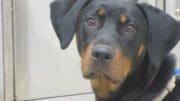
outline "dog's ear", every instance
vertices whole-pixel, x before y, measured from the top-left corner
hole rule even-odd
[[[153,80],[160,68],[166,56],[172,48],[176,45],[180,38],[180,26],[179,22],[178,22],[166,13],[163,11],[159,9],[154,7],[147,4],[140,4],[141,9],[143,10],[147,18],[148,22],[149,31],[148,35],[147,52],[148,54],[151,67],[149,68],[148,69],[148,76],[150,82]]]
[[[85,5],[87,1],[90,1],[88,0],[57,0],[55,1],[50,4],[51,12],[51,18],[52,24],[57,35],[59,39],[61,44],[61,48],[63,49],[67,48],[72,40],[73,37],[76,30],[76,28],[77,20],[76,22],[79,13],[83,6]]]

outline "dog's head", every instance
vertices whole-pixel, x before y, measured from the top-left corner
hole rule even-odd
[[[153,68],[148,68],[147,78],[152,78],[152,75],[155,75],[159,68],[163,60],[167,54],[175,45],[178,42],[180,34],[180,24],[168,15],[162,11],[151,6],[146,4],[138,4],[134,2],[130,1],[120,0],[61,0],[55,1],[51,4],[51,18],[53,26],[58,37],[60,40],[62,50],[63,49],[67,48],[76,32],[77,45],[81,58],[81,65],[83,76],[87,78],[91,79],[92,85],[97,95],[101,97],[107,97],[108,94],[115,91],[123,82],[136,66],[138,66],[147,52],[149,60]]]

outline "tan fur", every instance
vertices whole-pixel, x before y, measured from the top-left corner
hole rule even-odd
[[[106,12],[105,9],[102,8],[98,10],[98,15],[100,16],[104,16]]]
[[[142,55],[143,52],[145,47],[144,48],[144,44],[141,44],[139,48],[137,56],[138,56],[138,57]]]
[[[92,47],[91,45],[87,46],[86,48],[81,55],[81,70],[84,76],[88,74],[90,70],[90,67],[92,63],[91,57]]]
[[[119,86],[115,84],[111,81],[113,80],[107,79],[108,78],[101,76],[103,77],[95,78],[97,79],[92,79],[91,82],[93,88],[96,94],[97,95],[102,98],[107,98],[111,92],[117,91],[116,90],[118,87]]]
[[[120,50],[116,50],[116,54],[111,64],[110,65],[110,73],[113,79],[118,82],[122,82],[128,75],[131,70],[132,60],[125,56],[124,55]]]
[[[127,23],[128,17],[124,15],[121,15],[120,18],[120,22],[123,24]]]

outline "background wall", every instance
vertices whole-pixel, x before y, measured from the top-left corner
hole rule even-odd
[[[85,93],[91,93],[91,88],[89,80],[84,80],[81,75],[80,62],[79,56],[76,47],[74,39],[69,48],[64,51],[60,49],[60,45],[58,40],[55,34],[50,21],[50,11],[49,4],[54,0],[15,0],[15,23],[14,27],[15,33],[14,32],[15,50],[15,90],[16,88],[15,94],[17,99],[20,100],[37,99],[53,97],[61,97],[69,95],[75,95],[79,94],[83,95]]]
[[[2,8],[1,3],[3,1],[0,0],[0,101],[1,101],[5,100],[3,99],[4,95],[3,84],[3,54],[2,41],[2,17],[1,13],[2,15],[1,10],[1,6]]]

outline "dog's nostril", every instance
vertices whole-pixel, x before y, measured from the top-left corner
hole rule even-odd
[[[100,57],[100,53],[96,52],[94,52],[93,57],[96,59]]]
[[[112,58],[111,54],[99,51],[95,51],[97,52],[94,52],[93,57],[93,59],[99,60],[97,59],[101,60],[99,59],[104,60],[111,60]]]
[[[112,58],[112,56],[107,54],[105,57],[106,60],[111,60]]]
[[[101,45],[98,45],[94,47],[93,50],[92,54],[92,58],[97,61],[98,60],[103,61],[112,60],[114,56],[114,52],[115,53],[113,49],[110,47],[105,46]]]

